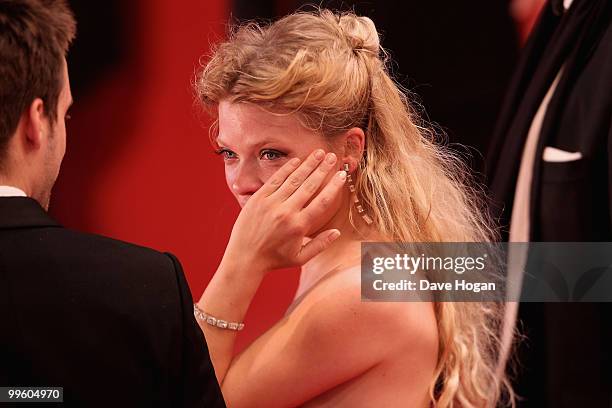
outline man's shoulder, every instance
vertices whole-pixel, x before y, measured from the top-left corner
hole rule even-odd
[[[169,254],[143,245],[118,239],[103,235],[83,232],[65,228],[59,228],[56,232],[58,239],[68,244],[65,250],[71,252],[78,248],[85,250],[85,254],[96,256],[100,256],[109,253],[114,253],[132,258],[157,260],[166,263],[170,260]],[[120,260],[120,258],[115,258],[115,260]]]
[[[3,256],[6,262],[16,264],[33,269],[44,267],[53,271],[71,273],[75,271],[83,271],[91,276],[102,272],[108,280],[114,277],[122,279],[134,280],[141,276],[150,279],[163,278],[176,280],[175,274],[180,265],[174,256],[148,247],[100,235],[81,232],[61,227],[51,228],[33,228],[14,230],[9,233],[5,230],[0,236],[0,242],[6,243]]]

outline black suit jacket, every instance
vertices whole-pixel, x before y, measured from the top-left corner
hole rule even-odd
[[[499,220],[507,236],[523,147],[534,115],[560,68],[565,67],[545,113],[536,152],[530,198],[530,241],[612,241],[612,2],[608,0],[574,0],[567,13],[559,12],[562,0],[548,1],[524,50],[503,107],[488,157],[488,169],[495,217]],[[519,310],[520,327],[527,338],[518,349],[520,367],[516,389],[523,399],[518,405],[522,408],[610,408],[612,401],[612,303],[522,303]],[[569,162],[544,162],[541,158],[546,145],[582,154],[582,159]]]
[[[37,202],[29,198],[9,197],[0,199],[0,386],[60,386],[64,388],[64,405],[111,407],[119,406],[142,407],[225,407],[202,333],[193,316],[192,297],[179,262],[174,256],[115,240],[65,229],[47,215]]]

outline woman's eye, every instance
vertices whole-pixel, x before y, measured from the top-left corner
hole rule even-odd
[[[264,160],[276,160],[285,156],[286,156],[286,154],[275,150],[265,150],[261,152],[260,158]]]
[[[216,155],[217,154],[223,157],[224,160],[229,160],[234,159],[237,157],[235,153],[230,150],[226,149],[220,149],[216,151]]]

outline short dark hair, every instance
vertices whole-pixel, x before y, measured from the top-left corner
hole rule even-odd
[[[22,113],[30,106],[34,99],[39,98],[43,99],[45,112],[52,125],[57,118],[57,106],[60,92],[63,86],[62,74],[63,60],[76,32],[76,23],[73,15],[65,0],[0,0],[0,157],[2,157],[11,136],[15,131]]]

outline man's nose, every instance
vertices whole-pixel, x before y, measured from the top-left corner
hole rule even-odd
[[[245,164],[240,164],[231,185],[234,194],[239,195],[252,195],[264,184],[260,176],[258,169],[254,166],[244,163]]]

